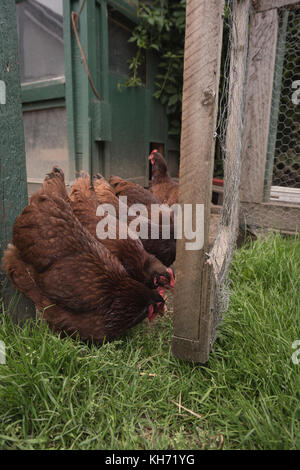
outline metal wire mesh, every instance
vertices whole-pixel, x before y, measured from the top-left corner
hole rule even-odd
[[[241,70],[237,65],[240,48],[237,38],[238,25],[235,13],[237,5],[237,0],[228,0],[225,4],[224,27],[224,42],[222,64],[219,109],[216,136],[219,146],[224,168],[224,198],[219,227],[213,248],[209,254],[211,262],[214,268],[215,284],[215,303],[211,342],[213,344],[216,334],[216,329],[228,308],[229,300],[229,268],[235,250],[238,227],[239,189],[242,159],[242,134],[245,99],[245,87],[242,93],[242,100],[236,103],[233,98],[237,87],[241,85],[240,78],[241,73],[246,79],[246,71],[247,65],[246,56]],[[238,138],[230,153],[227,140],[229,123],[236,125]],[[248,41],[246,40],[246,49]]]
[[[244,86],[244,99],[237,105],[231,101],[238,80],[237,71],[237,60],[239,48],[235,41],[235,32],[237,28],[235,13],[238,4],[238,0],[227,0],[224,21],[224,38],[227,46],[223,50],[221,81],[218,122],[216,136],[224,168],[224,200],[219,228],[215,241],[214,246],[209,254],[210,261],[214,268],[215,282],[215,304],[212,328],[212,345],[216,335],[216,329],[228,307],[229,299],[229,268],[236,245],[236,239],[238,227],[236,220],[237,213],[239,209],[239,188],[242,162],[241,139],[229,153],[226,139],[230,120],[233,115],[241,119],[235,119],[242,140],[245,111],[244,107],[247,90]],[[292,194],[289,198],[297,198],[297,188],[300,188],[300,143],[299,139],[300,123],[300,57],[299,53],[300,41],[300,5],[293,7],[279,9],[279,22],[277,48],[274,81],[270,81],[270,87],[273,91],[267,160],[265,175],[265,200],[269,200],[275,185],[288,187]],[[263,218],[260,222],[256,216],[259,227],[266,227],[270,229],[274,226],[279,228],[283,227],[287,233],[299,229],[299,213],[295,207],[291,208],[283,207],[279,205],[274,212],[261,212]],[[245,60],[243,71],[246,77],[247,60]],[[256,204],[256,209],[264,205]],[[286,223],[290,217],[290,224]]]
[[[278,10],[280,20],[277,47],[277,52],[273,90],[271,120],[265,182],[266,189],[265,194],[266,201],[272,192],[271,186],[278,186],[292,188],[300,188],[300,141],[299,137],[300,127],[300,4],[293,8],[283,8]]]

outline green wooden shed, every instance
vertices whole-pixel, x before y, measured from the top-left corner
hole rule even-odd
[[[116,174],[147,186],[149,181],[149,152],[155,147],[160,147],[166,156],[173,176],[177,176],[179,155],[178,143],[168,138],[168,122],[164,107],[152,97],[155,89],[155,77],[158,59],[153,52],[147,52],[141,74],[143,85],[137,88],[122,87],[129,75],[128,61],[136,52],[136,46],[128,41],[132,30],[138,22],[137,12],[138,0],[16,0],[17,15],[26,155],[27,177],[30,195],[36,190],[53,164],[59,164],[65,172],[67,184],[71,184],[78,171],[83,170],[94,173],[99,171],[106,176]],[[72,23],[72,12],[80,13],[78,24],[78,42]],[[86,57],[90,78],[85,66],[83,57]]]

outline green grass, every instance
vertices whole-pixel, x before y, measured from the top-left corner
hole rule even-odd
[[[300,366],[292,363],[292,343],[300,337],[300,308],[299,304],[300,252],[299,238],[285,240],[276,235],[236,252],[231,271],[231,297],[230,308],[220,329],[219,337],[207,365],[185,363],[173,357],[170,351],[172,324],[172,314],[151,325],[146,323],[136,328],[121,340],[99,348],[90,347],[68,338],[63,340],[49,331],[45,324],[38,322],[21,327],[13,325],[7,315],[2,316],[0,327],[0,339],[5,341],[7,350],[7,365],[0,365],[0,449],[200,449],[300,449]],[[180,413],[173,401],[178,402],[181,394],[182,405],[202,416],[197,417],[184,410]]]

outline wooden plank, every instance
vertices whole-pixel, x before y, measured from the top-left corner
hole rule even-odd
[[[40,81],[37,82],[24,84],[22,87],[22,103],[29,103],[37,101],[43,101],[57,99],[65,97],[65,77],[61,77],[63,78],[58,78]]]
[[[16,218],[27,203],[27,190],[24,133],[22,117],[21,92],[19,73],[18,46],[16,14],[15,4],[10,0],[1,0],[0,5],[0,81],[5,83],[6,95],[5,103],[0,105],[0,118],[1,122],[0,133],[0,260],[6,246],[11,240],[12,228]],[[5,308],[16,318],[33,315],[35,310],[32,304],[14,290],[4,274],[0,272],[0,281],[1,285],[0,296],[4,301]]]
[[[174,308],[175,313],[172,343],[172,351],[174,355],[183,359],[199,362],[206,362],[208,358],[207,346],[201,343],[200,338],[202,334],[200,330],[201,310],[201,286],[206,282],[203,278],[203,268],[207,249],[209,244],[209,227],[215,142],[213,136],[216,126],[223,25],[224,2],[219,0],[187,0],[187,7],[183,102],[180,174],[180,191],[179,200],[181,204],[203,204],[205,212],[204,247],[199,251],[187,251],[185,248],[186,238],[177,241],[176,274],[177,279],[175,291]],[[204,296],[210,296],[209,288]]]
[[[300,5],[300,1],[298,0],[252,0],[252,4],[255,10],[255,11],[260,12],[268,11],[268,10],[281,8],[284,7],[289,7],[297,5]]]
[[[286,187],[272,186],[270,196],[271,196],[271,200],[275,200],[279,202],[289,202],[295,204],[300,204],[300,188],[290,188]]]
[[[300,196],[300,188],[286,187],[276,186],[272,186],[272,192],[278,191],[279,192],[296,195]]]
[[[250,30],[247,87],[246,105],[245,116],[245,126],[243,142],[243,164],[242,168],[240,197],[242,201],[255,202],[263,202],[265,172],[269,133],[273,83],[275,66],[278,29],[278,15],[277,10],[271,10],[263,13],[256,13],[251,14]]]
[[[264,203],[260,204],[254,203],[247,203],[243,202],[241,205],[240,218],[240,224],[244,227],[246,223],[247,226],[259,229],[272,229],[281,231],[285,233],[290,232],[294,233],[300,230],[300,206],[295,204],[279,203]]]

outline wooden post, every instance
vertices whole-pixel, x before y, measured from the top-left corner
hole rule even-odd
[[[200,251],[185,251],[186,238],[177,241],[176,274],[177,280],[175,292],[175,314],[172,347],[173,354],[183,359],[199,362],[207,361],[209,352],[207,345],[201,342],[202,333],[201,329],[207,320],[203,315],[203,305],[206,305],[206,298],[211,298],[209,289],[203,292],[203,285],[207,286],[204,266],[209,240],[209,227],[215,142],[214,135],[216,127],[223,25],[224,1],[216,0],[188,0],[187,5],[183,105],[183,117],[181,147],[180,180],[180,188],[179,203],[184,204],[203,204],[205,209],[204,246]]]
[[[256,11],[259,12],[267,11],[272,9],[276,9],[284,7],[289,7],[294,6],[300,3],[299,0],[252,0],[252,4]]]
[[[22,118],[21,95],[19,72],[16,9],[15,2],[8,0],[1,0],[0,5],[0,82],[5,83],[6,96],[5,103],[0,105],[0,214],[0,258],[2,258],[3,251],[11,239],[13,225],[17,216],[27,203],[27,188],[23,123]],[[13,289],[2,272],[1,276],[2,286],[0,296],[4,299],[5,307],[18,318],[30,315],[34,312],[33,305]]]
[[[263,203],[266,162],[269,136],[271,108],[277,45],[278,29],[278,14],[277,10],[270,10],[262,13],[252,13],[251,17],[249,47],[248,70],[246,103],[245,118],[245,129],[243,141],[243,163],[241,179],[241,191],[240,193],[241,201]]]
[[[285,40],[284,21],[282,26],[283,30],[279,35],[279,24],[278,9],[282,7],[293,7],[300,4],[300,0],[250,0],[254,8],[251,16],[249,48],[247,88],[245,119],[245,130],[243,140],[243,156],[240,198],[241,202],[240,219],[240,224],[249,226],[256,233],[270,229],[279,231],[283,233],[294,233],[299,230],[300,220],[300,209],[298,204],[270,201],[263,202],[268,198],[273,155],[274,139],[269,139],[270,127],[276,125],[277,115],[276,108],[279,97],[279,90],[275,90],[274,111],[272,115],[272,99],[277,50],[277,44],[280,48],[280,42]],[[280,82],[281,78],[279,73],[275,78]]]

